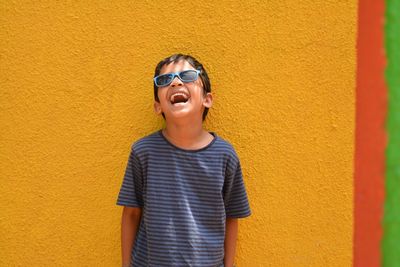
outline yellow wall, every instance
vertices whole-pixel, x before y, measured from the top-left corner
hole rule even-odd
[[[1,219],[0,266],[120,266],[120,208],[115,203],[132,142],[162,126],[164,121],[152,113],[152,76],[156,62],[175,52],[191,53],[208,67],[215,97],[215,106],[211,109],[205,126],[233,143],[241,159],[253,215],[241,221],[236,261],[238,266],[350,266],[352,262],[353,195],[352,190],[354,121],[356,1],[171,1],[60,1],[43,1],[35,3],[8,1],[0,6],[0,79],[0,180]]]

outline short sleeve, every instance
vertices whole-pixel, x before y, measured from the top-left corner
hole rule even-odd
[[[143,200],[142,196],[143,192],[143,183],[141,166],[140,161],[138,157],[132,147],[128,160],[123,179],[120,189],[116,205],[135,207],[143,207]]]
[[[226,217],[239,218],[243,218],[251,215],[251,212],[243,178],[240,162],[237,158],[234,163],[229,166],[226,171],[226,175],[223,190],[223,195],[225,207]]]

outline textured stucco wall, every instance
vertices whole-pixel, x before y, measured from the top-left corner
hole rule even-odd
[[[240,156],[253,212],[252,217],[241,221],[236,261],[238,266],[350,266],[352,262],[354,113],[355,71],[356,1],[171,1],[135,1],[65,2],[43,1],[35,3],[8,1],[0,5],[0,125],[0,198],[1,217],[0,266],[120,266],[120,208],[115,203],[131,144],[136,139],[162,126],[162,119],[154,116],[152,110],[152,76],[155,64],[162,58],[174,52],[192,53],[208,68],[215,97],[215,103],[204,126],[232,142]]]

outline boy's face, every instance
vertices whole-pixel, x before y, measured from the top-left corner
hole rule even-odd
[[[158,94],[159,102],[155,101],[154,106],[155,112],[158,114],[164,113],[167,122],[175,122],[186,121],[188,122],[202,120],[202,115],[205,107],[210,108],[212,104],[212,94],[208,93],[204,96],[203,85],[199,75],[198,79],[192,82],[184,83],[176,76],[170,85],[158,88]],[[171,63],[162,67],[159,75],[178,72],[185,70],[195,70],[186,60],[182,60],[176,63]]]

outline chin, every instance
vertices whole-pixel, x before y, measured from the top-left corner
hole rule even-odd
[[[167,117],[168,119],[176,121],[174,120],[180,119],[184,120],[186,119],[190,119],[190,121],[193,121],[193,119],[196,115],[189,111],[179,111],[177,112],[170,112]]]
[[[172,119],[179,118],[183,118],[190,117],[190,113],[188,112],[177,112],[175,113],[173,112],[169,114],[169,117]]]

